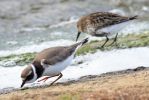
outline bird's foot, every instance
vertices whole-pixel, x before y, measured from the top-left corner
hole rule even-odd
[[[101,46],[100,47],[100,48],[104,48],[104,45],[103,45]]]
[[[96,48],[99,49],[103,51],[104,49],[105,51],[105,47],[103,46],[98,47]]]
[[[118,43],[116,41],[115,46],[117,48],[119,48],[120,47]]]
[[[55,83],[50,83],[49,86],[51,86]]]

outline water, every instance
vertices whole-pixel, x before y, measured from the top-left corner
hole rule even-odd
[[[10,2],[9,0],[5,0],[0,2],[0,35],[0,50],[14,50],[27,45],[37,44],[48,41],[53,41],[61,39],[74,40],[76,36],[77,32],[76,25],[76,20],[81,16],[92,12],[101,11],[109,11],[122,14],[123,15],[133,16],[134,15],[139,15],[139,17],[144,17],[136,24],[132,25],[131,31],[128,30],[127,33],[136,32],[148,29],[149,23],[149,7],[148,0],[124,0],[116,0],[118,1],[112,0],[104,0],[106,1],[100,0],[96,0],[92,1],[88,0],[82,1],[84,0],[76,1],[70,0],[67,2],[63,2],[60,0],[43,0],[45,1],[37,0],[38,1],[30,0],[31,1],[25,0],[27,1],[21,0],[14,0]]]
[[[126,15],[130,16],[135,15],[139,15],[140,19],[137,21],[129,25],[120,31],[121,34],[126,34],[130,33],[137,34],[145,31],[149,31],[149,5],[148,0],[124,0],[116,0],[118,1],[112,0],[93,0],[95,1],[89,0],[77,0],[79,1],[70,0],[67,2],[63,2],[59,0],[35,0],[37,1],[31,0],[12,0],[11,2],[8,0],[0,1],[0,57],[4,56],[8,56],[12,54],[19,54],[31,52],[38,52],[46,48],[56,46],[65,45],[69,45],[75,42],[76,34],[77,36],[76,22],[80,16],[93,12],[100,11],[109,11],[122,14],[122,15]],[[85,65],[87,62],[82,65],[72,66],[64,71],[64,76],[63,80],[71,78],[77,78],[84,75],[93,74],[100,74],[104,72],[123,69],[128,68],[132,68],[141,65],[148,66],[148,62],[146,60],[148,57],[148,55],[143,56],[139,53],[147,52],[148,48],[139,48],[139,49],[125,50],[119,51],[113,52],[115,51],[105,52],[99,52],[100,55],[106,55],[106,58],[96,59],[100,61],[99,64],[103,70],[99,68],[97,71],[93,69],[93,71],[89,71],[90,67],[94,65],[98,68],[94,61],[88,62],[88,66]],[[20,71],[22,70],[23,66],[0,67],[0,88],[9,87],[18,87],[21,81],[20,78]],[[132,55],[132,59],[137,59],[133,61],[139,62],[141,63],[136,63],[131,60],[130,61],[126,61],[121,65],[117,62],[121,62],[116,60],[112,64],[111,61],[113,55],[118,60],[118,55],[123,58],[123,52],[132,53],[136,51],[136,53]],[[83,60],[94,59],[98,54],[86,58],[83,56],[74,60]],[[86,34],[81,34],[80,40],[86,36]],[[141,56],[142,57],[141,61],[138,61],[137,56]],[[71,75],[68,74],[69,71],[71,71]],[[80,75],[75,76],[77,72]],[[104,66],[107,66],[105,70]],[[110,53],[115,54],[112,55]],[[126,58],[130,56],[128,55]]]

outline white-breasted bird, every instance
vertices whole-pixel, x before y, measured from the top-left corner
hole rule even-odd
[[[31,83],[35,81],[39,78],[43,76],[48,76],[38,81],[45,81],[49,78],[57,76],[59,77],[50,84],[51,85],[56,82],[56,81],[62,77],[62,75],[61,71],[65,69],[68,65],[70,65],[72,60],[73,60],[75,54],[79,47],[80,47],[84,44],[88,42],[88,38],[87,38],[82,41],[69,46],[60,46],[48,48],[38,53],[31,64],[24,68],[21,74],[22,82],[21,87],[23,87],[25,83]]]
[[[104,47],[106,43],[107,43],[109,39],[108,36],[114,34],[116,34],[114,40],[111,44],[112,45],[115,41],[116,43],[117,39],[118,31],[122,29],[123,28],[125,28],[123,27],[127,25],[130,23],[126,23],[137,18],[137,16],[129,17],[123,16],[116,14],[108,12],[96,12],[94,13],[93,13],[83,16],[78,20],[77,25],[78,35],[77,33],[76,41],[77,41],[81,33],[85,33],[89,34],[93,36],[100,37],[106,37],[106,41],[104,43],[101,47]]]

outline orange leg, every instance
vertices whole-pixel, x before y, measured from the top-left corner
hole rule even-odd
[[[51,77],[47,76],[42,79],[37,81],[39,82],[44,81],[44,82],[49,78]]]
[[[51,83],[50,86],[52,85],[62,77],[63,75],[64,74],[60,73],[58,78]]]
[[[51,86],[52,85],[63,76],[61,72],[60,74],[52,76],[47,76],[42,79],[37,82],[39,82],[43,81],[44,82],[48,79],[56,76],[60,76],[49,85]]]

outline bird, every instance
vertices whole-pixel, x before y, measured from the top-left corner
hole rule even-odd
[[[102,49],[109,40],[108,36],[111,35],[116,34],[114,39],[112,43],[109,45],[111,45],[117,41],[118,32],[116,31],[118,31],[124,27],[125,26],[129,24],[125,22],[130,22],[132,20],[137,19],[138,16],[137,15],[132,17],[121,16],[121,15],[109,12],[96,12],[94,13],[93,13],[80,17],[77,22],[77,28],[78,32],[77,34],[76,41],[77,41],[81,33],[85,33],[89,34],[93,36],[100,37],[106,37],[106,40],[101,47]]]
[[[43,76],[47,76],[39,80],[37,81],[39,82],[44,81],[44,82],[48,79],[52,77],[58,76],[59,77],[50,84],[51,85],[61,78],[64,75],[60,72],[63,70],[68,66],[72,63],[71,62],[73,59],[77,50],[83,45],[88,42],[88,38],[86,38],[80,42],[74,44],[69,46],[61,46],[53,47],[45,49],[37,54],[31,64],[29,64],[23,69],[21,73],[21,77],[22,81],[21,88],[27,83],[30,83],[35,82],[35,81]]]

